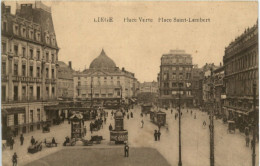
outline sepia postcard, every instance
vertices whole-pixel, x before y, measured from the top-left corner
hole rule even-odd
[[[2,142],[1,165],[6,166],[208,166],[259,166],[259,98],[258,1],[84,1],[37,1],[1,1],[1,131]]]

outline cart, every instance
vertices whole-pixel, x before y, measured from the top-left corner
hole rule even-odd
[[[42,141],[36,141],[35,144],[32,145],[28,147],[28,153],[35,153],[42,150]]]
[[[91,136],[91,140],[90,141],[97,144],[100,144],[103,139],[103,137],[101,136],[95,135],[97,136]]]
[[[233,133],[231,132],[235,133],[235,130],[236,126],[234,121],[228,121],[228,133]]]
[[[57,144],[59,144],[55,142],[55,143],[52,142],[52,138],[48,138],[50,139],[45,139],[44,142],[46,147],[57,147]]]
[[[89,140],[82,139],[81,141],[82,141],[84,146],[92,146],[93,145],[93,141]]]

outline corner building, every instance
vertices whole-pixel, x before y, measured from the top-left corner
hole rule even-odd
[[[161,63],[159,77],[159,98],[160,106],[165,108],[174,107],[178,107],[179,103],[179,96],[178,94],[180,91],[181,95],[181,105],[184,107],[192,107],[193,105],[192,86],[191,87],[192,79],[192,57],[190,54],[186,54],[184,50],[171,50],[169,54],[164,54],[161,58]]]
[[[84,100],[90,103],[91,99],[94,104],[103,105],[104,107],[111,108],[116,107],[120,104],[121,98],[127,104],[132,104],[137,94],[138,88],[138,83],[135,77],[134,73],[129,72],[122,68],[122,70],[117,67],[113,60],[107,56],[103,48],[100,55],[91,62],[89,69],[85,69],[84,71],[73,74],[74,86],[74,99],[84,101]]]
[[[16,14],[11,14],[11,8],[2,3],[1,29],[2,35],[1,34],[2,50],[1,55],[2,59],[1,63],[2,75],[2,129],[3,139],[5,139],[11,135],[16,136],[22,133],[26,133],[34,130],[41,129],[43,123],[51,121],[53,117],[53,112],[49,112],[43,109],[45,106],[54,104],[56,99],[56,66],[58,59],[58,53],[59,49],[57,45],[56,38],[51,13],[51,9],[40,2],[36,2],[32,4],[22,4],[16,8]]]

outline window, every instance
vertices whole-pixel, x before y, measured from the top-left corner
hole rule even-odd
[[[79,80],[78,82],[78,86],[81,86],[81,82]]]
[[[33,66],[30,66],[30,77],[33,77]]]
[[[3,28],[2,26],[4,32],[8,31],[7,30],[7,24],[4,20],[3,24]]]
[[[181,67],[179,67],[179,71],[182,71],[183,68]]]
[[[37,109],[37,120],[40,121],[40,109]]]
[[[121,94],[119,89],[117,92],[117,96],[120,96]]]
[[[14,86],[14,92],[13,90],[14,94],[14,101],[17,101],[18,99],[18,86]]]
[[[176,73],[173,73],[172,75],[172,79],[176,79]]]
[[[26,76],[26,65],[24,63],[22,66],[22,76]]]
[[[23,101],[26,100],[26,86],[23,86],[22,89],[22,99]]]
[[[2,63],[2,75],[6,75],[6,62],[4,60]]]
[[[119,86],[120,85],[120,81],[117,81],[117,85]]]
[[[46,56],[46,61],[49,62],[49,53],[47,51]]]
[[[54,80],[55,76],[54,69],[52,69],[52,77]]]
[[[40,33],[37,33],[37,41],[40,41]]]
[[[16,45],[14,45],[14,52],[15,56],[18,56],[18,46]]]
[[[32,101],[33,97],[33,86],[30,86],[29,95],[29,96]]]
[[[37,67],[37,76],[39,79],[40,75],[40,67]]]
[[[2,86],[1,93],[2,91],[2,99],[1,97],[2,101],[6,101],[6,86]]]
[[[30,58],[33,59],[33,49],[30,49]]]
[[[14,25],[14,33],[17,35],[19,35],[18,25]]]
[[[6,52],[6,43],[4,42],[2,42],[2,53],[5,54]]]
[[[46,87],[46,94],[48,98],[49,96],[49,87]]]
[[[17,76],[18,74],[18,64],[16,62],[14,65],[14,75]]]
[[[38,86],[37,89],[37,100],[40,100],[40,86]]]
[[[30,110],[30,122],[33,123],[33,110]]]
[[[183,78],[183,73],[179,73],[179,79],[182,80]]]
[[[55,57],[53,53],[52,55],[52,60],[53,64],[55,60]]]
[[[37,50],[37,60],[40,60],[40,50]]]
[[[173,81],[172,86],[173,87],[177,87],[177,83],[174,83]]]
[[[56,88],[52,87],[52,95],[54,98],[55,94],[55,89]]]
[[[26,29],[24,28],[22,28],[22,36],[25,37],[26,37]]]
[[[24,46],[22,49],[22,57],[26,57],[26,50]]]
[[[33,39],[34,39],[34,34],[32,30],[30,32],[30,38]]]
[[[46,78],[49,78],[49,70],[50,69],[46,68]]]

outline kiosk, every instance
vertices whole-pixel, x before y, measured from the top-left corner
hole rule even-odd
[[[128,142],[128,131],[126,130],[124,130],[124,122],[123,113],[121,111],[117,111],[115,114],[115,126],[114,130],[110,131],[110,141],[115,141],[116,144],[122,144],[126,142],[127,140]]]
[[[75,138],[76,140],[81,139],[84,135],[83,117],[84,116],[80,113],[77,112],[70,117],[71,125],[71,139]]]

